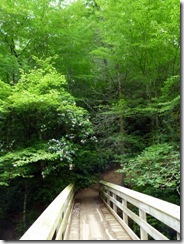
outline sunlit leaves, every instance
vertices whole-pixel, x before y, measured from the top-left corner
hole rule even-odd
[[[41,163],[43,166],[41,170],[44,177],[52,172],[60,170],[64,167],[68,167],[69,163],[73,162],[76,158],[76,152],[79,148],[79,145],[83,145],[90,141],[94,143],[96,139],[93,134],[93,130],[92,125],[89,119],[89,115],[87,111],[77,106],[74,97],[66,91],[66,82],[65,77],[59,74],[50,63],[50,58],[44,61],[34,58],[37,62],[37,66],[33,69],[26,73],[21,70],[21,76],[18,82],[11,86],[3,82],[0,85],[3,88],[1,96],[2,101],[1,106],[2,116],[4,116],[4,120],[1,119],[1,128],[6,128],[2,136],[1,146],[2,160],[4,163],[3,169],[11,174],[12,170],[19,174],[14,174],[10,177],[7,176],[7,180],[18,176],[27,177],[35,174],[37,168]],[[7,123],[11,126],[8,128],[4,123]],[[10,141],[14,142],[10,148]],[[9,128],[12,131],[8,133]],[[7,138],[7,132],[8,134],[8,141]]]

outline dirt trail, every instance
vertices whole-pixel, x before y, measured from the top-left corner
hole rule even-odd
[[[115,168],[106,172],[101,175],[101,179],[115,184],[120,185],[121,185],[122,181],[122,173],[117,172],[115,171],[119,169],[119,167],[118,167],[116,168]]]
[[[119,185],[121,185],[122,181],[122,173],[117,172],[115,171],[119,168],[116,168],[109,170],[106,172],[102,174],[101,173],[100,179],[103,180]],[[90,188],[86,188],[77,193],[75,198],[78,199],[89,197],[98,197],[99,195],[99,184],[94,184],[96,185],[92,185]]]

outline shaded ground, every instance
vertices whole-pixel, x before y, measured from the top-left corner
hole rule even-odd
[[[122,181],[122,173],[117,172],[115,171],[119,168],[116,168],[109,170],[106,172],[102,174],[101,173],[100,179],[106,181],[119,185],[121,185]],[[77,193],[75,198],[78,199],[89,197],[98,197],[99,193],[98,188],[99,190],[99,186],[98,184],[94,184],[96,185],[92,185],[90,188],[86,188],[82,190]]]
[[[117,172],[115,171],[119,169],[120,168],[115,168],[113,169],[112,169],[106,172],[101,175],[101,179],[115,184],[120,185],[122,184],[122,173]]]

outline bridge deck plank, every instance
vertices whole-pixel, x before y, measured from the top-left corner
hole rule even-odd
[[[131,240],[130,236],[127,233],[115,218],[105,206],[103,202],[101,201],[99,197],[94,194],[94,196],[83,196],[76,198],[72,214],[67,236],[66,235],[65,240]]]

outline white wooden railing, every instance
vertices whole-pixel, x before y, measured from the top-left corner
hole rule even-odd
[[[158,230],[157,230],[147,222],[147,215],[150,215],[176,231],[177,239],[178,241],[180,238],[180,208],[179,206],[141,193],[136,191],[131,190],[127,188],[110,183],[104,181],[100,181],[100,196],[104,202],[107,207],[120,223],[131,237],[134,240],[148,240],[148,235],[157,240],[170,240]],[[135,234],[129,226],[129,217],[133,221],[139,226],[140,232],[139,236]],[[136,207],[138,210],[138,214],[132,211],[132,207],[129,207],[129,205]],[[122,211],[122,216],[121,218],[119,212]]]
[[[73,209],[74,191],[74,185],[70,184],[62,191],[46,209],[25,233],[21,238],[20,240],[63,240],[65,235],[66,228],[70,220],[70,215],[72,207]]]

